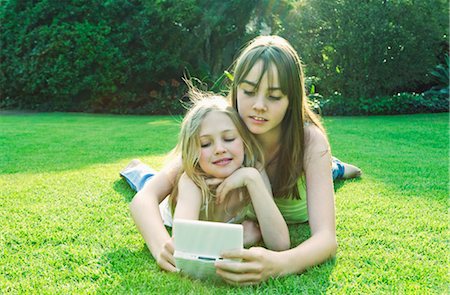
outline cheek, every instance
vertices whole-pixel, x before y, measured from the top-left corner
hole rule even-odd
[[[207,169],[208,160],[209,158],[209,154],[207,149],[201,149],[201,151],[199,155],[199,161],[198,163],[200,167],[204,172],[206,168]]]
[[[243,97],[238,93],[237,97],[237,101],[236,102],[238,111],[242,118],[242,115],[246,110],[248,106],[246,105],[244,101],[246,101],[240,97]]]
[[[232,146],[233,154],[239,157],[242,161],[243,163],[244,155],[244,145],[242,140],[238,140],[234,141]]]
[[[206,160],[207,162],[209,152],[208,151],[207,149],[201,149],[199,156],[199,162],[200,164],[205,162]]]
[[[278,111],[278,115],[281,119],[284,118],[287,112],[288,107],[288,103],[284,103],[277,106]]]

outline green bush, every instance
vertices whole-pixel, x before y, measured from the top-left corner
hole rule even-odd
[[[346,98],[340,94],[337,93],[332,96],[325,98],[316,94],[309,97],[313,104],[315,110],[323,115],[391,115],[404,114],[427,113],[449,112],[449,101],[448,97],[443,97],[412,93],[401,93],[391,96],[376,96],[372,98],[368,98],[350,99]]]
[[[437,65],[433,71],[431,71],[431,75],[435,78],[437,84],[424,93],[428,96],[435,97],[435,96],[443,98],[448,98],[450,93],[450,84],[449,86],[450,79],[449,75],[450,71],[450,61],[448,53],[444,57],[444,63]]]
[[[322,0],[314,1],[258,1],[166,0],[162,1],[142,0],[79,0],[67,1],[45,0],[0,0],[0,90],[0,108],[13,108],[49,111],[78,111],[161,114],[183,112],[179,101],[185,92],[180,79],[186,71],[211,86],[231,63],[242,44],[264,30],[283,35],[298,49],[306,64],[305,70],[308,76],[315,76],[309,88],[316,97],[320,93],[331,99],[316,104],[333,113],[342,113],[344,109],[352,113],[392,112],[395,108],[387,102],[393,93],[420,92],[431,87],[430,70],[437,63],[436,54],[448,51],[447,36],[448,5],[442,0],[432,2],[420,1],[414,5],[409,1],[370,1],[354,5],[354,1],[345,0],[341,1]],[[403,109],[433,109],[442,110],[441,99],[434,102],[436,94],[434,88],[423,98],[412,97],[414,105]],[[346,99],[332,96],[336,90]],[[365,100],[358,97],[374,97]],[[217,83],[214,88],[221,89]]]
[[[294,45],[299,52],[306,66],[305,71],[308,76],[315,76],[320,79],[316,85],[316,91],[326,96],[330,96],[336,91],[349,98],[388,96],[403,92],[415,92],[420,93],[429,88],[431,81],[430,71],[438,62],[438,56],[448,51],[448,32],[449,10],[448,1],[443,0],[427,1],[411,1],[407,0],[389,1],[370,0],[366,1],[340,0],[317,0],[313,1],[297,1],[295,7],[285,22],[285,30],[282,34]]]
[[[12,107],[42,110],[57,110],[80,111],[88,109],[92,100],[104,94],[116,93],[118,88],[125,79],[124,65],[121,52],[109,39],[111,28],[100,16],[101,4],[95,1],[81,1],[76,5],[72,3],[61,4],[55,1],[40,1],[34,4],[30,1],[9,1],[3,7],[1,13],[2,32],[1,37],[1,68],[0,85],[2,92],[0,103],[0,107]]]
[[[258,1],[230,1],[222,2],[202,0],[179,1],[175,0],[158,1],[116,0],[105,1],[95,0],[59,1],[52,0],[30,1],[11,0],[2,2],[0,9],[0,21],[2,28],[0,54],[0,108],[13,108],[42,110],[111,112],[118,113],[159,113],[180,112],[182,108],[179,101],[183,94],[183,87],[172,87],[173,81],[179,84],[186,69],[194,76],[213,82],[223,71],[224,61],[227,66],[247,36],[244,30]],[[163,81],[170,81],[168,86]]]

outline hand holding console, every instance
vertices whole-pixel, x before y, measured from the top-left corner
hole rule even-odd
[[[216,269],[213,263],[217,260],[221,260],[228,261],[220,256],[223,252],[243,249],[243,227],[239,224],[232,224],[215,222],[179,219],[174,219],[173,232],[175,250],[174,255],[176,266],[181,273],[194,278],[203,279],[220,279],[216,274]]]

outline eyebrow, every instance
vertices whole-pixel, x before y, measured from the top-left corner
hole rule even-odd
[[[241,83],[241,84],[244,83],[248,84],[254,87],[258,86],[256,85],[258,84],[247,80],[243,80]],[[274,91],[278,90],[282,91],[281,88],[282,87],[269,87],[268,90],[270,91]]]
[[[235,129],[228,129],[221,131],[221,133],[234,132],[238,131],[237,130],[237,128]],[[200,134],[199,138],[200,136],[200,138],[204,137],[208,137],[212,135],[208,134]]]

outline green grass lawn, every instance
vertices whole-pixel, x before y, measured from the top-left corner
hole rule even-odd
[[[139,158],[157,168],[162,168],[164,156],[176,143],[180,117],[125,116],[45,113],[29,114],[0,114],[0,293],[59,294],[83,293],[134,294],[148,293],[167,294],[280,294],[319,293],[340,294],[382,293],[443,294],[449,291],[449,221],[448,217],[449,147],[449,114],[366,117],[334,117],[324,118],[334,155],[363,168],[363,179],[336,183],[337,231],[339,246],[336,258],[305,273],[271,280],[258,286],[241,288],[192,280],[160,271],[135,227],[127,208],[134,194],[117,172],[133,158]],[[296,245],[309,236],[308,225],[289,227]]]

